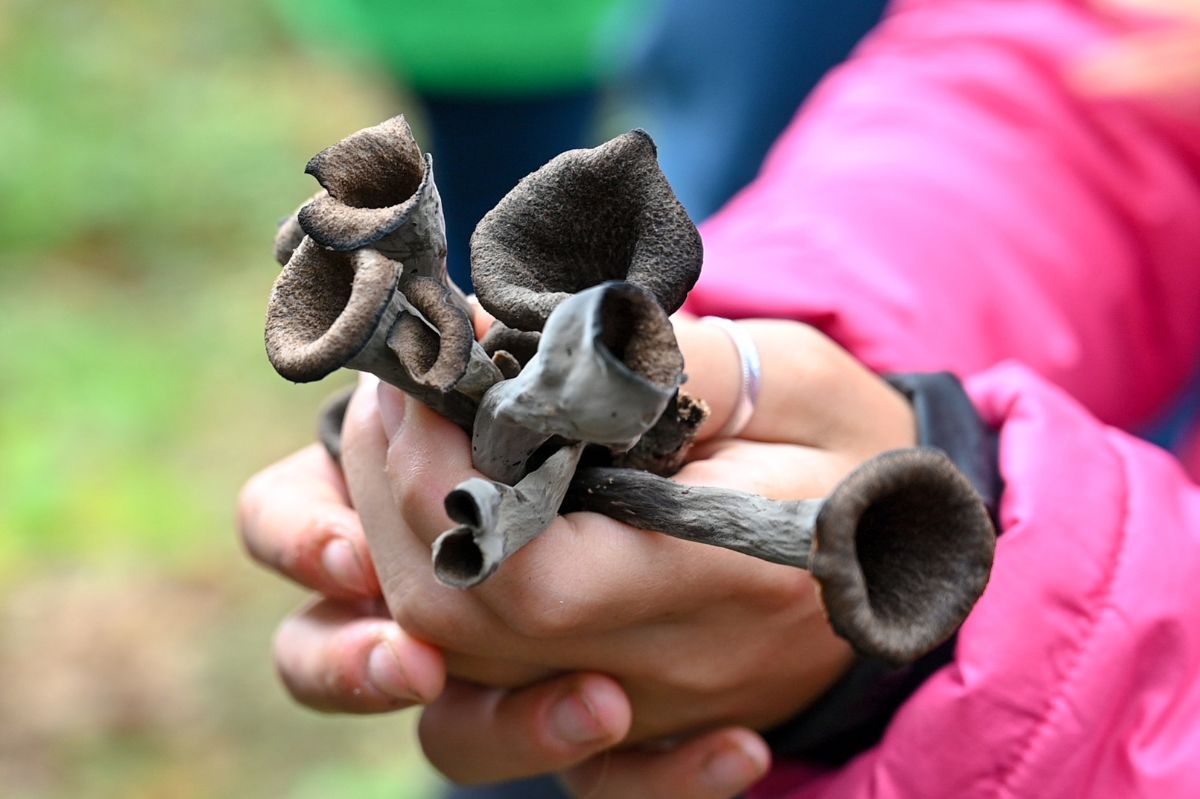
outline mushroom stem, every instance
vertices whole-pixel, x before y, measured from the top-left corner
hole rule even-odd
[[[668,316],[648,291],[628,283],[613,281],[579,292],[557,306],[548,319],[535,355],[515,378],[496,383],[482,399],[473,434],[472,449],[474,465],[488,477],[511,485],[523,476],[528,458],[551,437],[601,444],[621,450],[630,448],[659,418],[681,383],[683,362]]]
[[[578,443],[558,448],[544,463],[513,486],[479,478],[471,478],[458,485],[445,499],[446,513],[460,525],[438,536],[433,545],[433,562],[435,577],[449,587],[467,588],[477,584],[492,574],[504,560],[545,530],[554,519],[573,475],[584,445]]]
[[[982,593],[989,577],[996,536],[985,506],[967,479],[937,450],[910,449],[884,453],[864,463],[839,483],[826,499],[778,501],[728,489],[688,486],[635,469],[589,468],[578,470],[562,511],[594,511],[639,528],[722,547],[811,571],[821,588],[821,599],[833,628],[860,653],[894,663],[910,662],[954,634]]]

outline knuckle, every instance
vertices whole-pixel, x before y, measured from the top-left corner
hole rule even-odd
[[[362,450],[367,450],[374,442],[373,436],[381,433],[377,416],[373,413],[364,412],[364,404],[360,402],[362,390],[361,386],[355,390],[343,420],[341,442],[343,463],[363,457]]]
[[[709,658],[681,660],[674,665],[669,678],[673,687],[687,695],[709,697],[717,697],[734,688],[737,681],[730,676],[731,671],[722,657],[713,656]]]
[[[562,638],[569,634],[573,628],[566,615],[551,608],[539,608],[505,614],[505,621],[511,630],[522,637],[539,640],[545,640]]]
[[[450,527],[451,523],[445,512],[444,503],[448,488],[436,480],[409,475],[407,479],[391,477],[393,494],[403,523],[417,534],[419,538],[431,540],[435,536]],[[396,474],[390,470],[389,474]]]
[[[319,667],[320,673],[319,681],[327,697],[344,700],[361,695],[363,691],[366,671],[366,656],[362,641],[345,632],[333,636],[322,654],[323,659]]]
[[[459,604],[446,602],[444,596],[436,596],[437,592],[416,588],[404,592],[403,596],[391,603],[393,617],[402,629],[411,636],[438,647],[458,651],[462,649],[459,631],[463,627]]]
[[[514,589],[509,592],[505,602],[493,609],[507,627],[521,637],[538,640],[561,639],[580,632],[586,615],[581,605],[571,593],[560,589],[554,581],[527,580],[517,583]]]
[[[751,604],[751,609],[760,615],[769,616],[780,614],[806,613],[817,601],[815,583],[810,573],[789,567],[770,563],[771,567],[757,570],[752,579],[748,580],[743,594]]]
[[[287,531],[277,531],[275,552],[276,566],[287,575],[314,580],[318,578],[321,572],[319,561],[321,545],[331,536],[331,523],[324,513],[319,512],[310,515],[302,522],[297,530]]]

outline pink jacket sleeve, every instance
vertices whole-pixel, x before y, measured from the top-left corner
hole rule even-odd
[[[899,799],[905,797],[972,799],[976,797],[1200,797],[1200,497],[1200,492],[1168,454],[1099,422],[1065,394],[1021,366],[1002,365],[968,381],[968,390],[985,419],[1001,429],[1000,466],[1007,485],[1001,508],[1003,528],[990,585],[959,634],[954,662],[933,675],[902,707],[879,744],[840,769],[825,773],[781,766],[751,796]]]
[[[827,80],[774,147],[758,180],[702,227],[706,251],[705,271],[688,307],[699,314],[797,317],[819,326],[877,370],[947,369],[968,374],[1007,358],[1017,358],[1069,391],[1103,419],[1127,427],[1145,422],[1200,366],[1200,112],[1142,103],[1083,101],[1068,90],[1062,71],[1071,58],[1123,29],[1080,3],[1063,0],[911,0],[900,3],[850,62]]]

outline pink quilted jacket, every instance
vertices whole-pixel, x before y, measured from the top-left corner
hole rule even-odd
[[[690,310],[732,316],[786,316],[815,323],[877,370],[949,369],[962,375],[983,416],[1001,430],[1002,527],[993,580],[960,634],[954,662],[931,677],[903,706],[880,743],[840,769],[822,771],[799,764],[779,764],[755,797],[1200,797],[1200,490],[1171,457],[1123,432],[1150,420],[1200,368],[1200,105],[1084,100],[1070,90],[1062,74],[1071,57],[1127,29],[1132,22],[1102,17],[1083,2],[1064,0],[902,0],[850,63],[830,77],[775,147],[759,179],[703,228],[707,265]]]

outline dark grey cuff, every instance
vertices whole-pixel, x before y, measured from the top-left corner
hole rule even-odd
[[[860,658],[838,682],[804,712],[765,735],[775,755],[831,765],[843,763],[878,742],[895,712],[928,677],[953,659],[956,635],[913,663],[896,668],[876,660]],[[997,460],[998,434],[984,424],[956,376],[947,372],[922,374],[896,374],[884,376],[888,383],[905,395],[912,404],[917,421],[918,445],[943,450],[977,489],[995,522],[1002,489]]]
[[[957,467],[970,481],[980,495],[995,521],[1003,486],[998,469],[998,433],[984,423],[965,391],[960,380],[950,372],[902,373],[884,375],[884,380],[907,397],[913,407],[917,425],[918,446],[938,449],[946,453]]]

